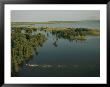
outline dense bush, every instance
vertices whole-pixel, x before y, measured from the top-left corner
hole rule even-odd
[[[11,71],[13,77],[15,73],[19,71],[19,66],[25,61],[31,58],[32,58],[33,54],[36,53],[38,47],[42,46],[46,39],[45,35],[44,35],[40,33],[36,34],[37,35],[32,35],[32,31],[34,30],[35,32],[35,28],[29,29],[31,28],[25,28],[19,27],[15,28],[17,27],[12,27],[12,31],[13,30],[11,34],[11,69],[12,67]],[[20,31],[25,30],[26,33],[23,33]]]

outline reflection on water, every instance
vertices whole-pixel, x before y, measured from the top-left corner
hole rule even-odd
[[[56,68],[54,67],[59,68],[66,68],[70,67],[75,68],[82,67],[79,65],[75,65],[73,64],[67,65],[57,64],[59,65],[51,64],[52,65],[48,64],[38,64],[40,65],[36,64],[26,64],[25,66],[29,68]],[[87,67],[92,67],[94,65],[90,65]]]
[[[53,76],[51,77],[57,76],[66,77],[71,76],[69,77],[76,76],[78,77],[83,76],[100,76],[100,37],[96,35],[98,34],[99,35],[97,32],[93,31],[92,32],[85,29],[86,28],[77,29],[61,30],[55,31],[57,30],[46,30],[42,28],[37,29],[35,28],[25,28],[25,30],[22,26],[22,28],[12,28],[13,32],[12,33],[12,60],[11,64],[12,64],[11,74],[12,76],[25,77],[36,77],[34,76],[40,77],[44,77]],[[92,36],[93,34],[97,36]]]

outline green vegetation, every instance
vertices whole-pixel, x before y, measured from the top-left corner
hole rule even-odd
[[[90,35],[95,36],[99,36],[100,35],[100,31],[95,29],[79,28],[62,28],[64,29],[58,28],[49,28],[45,30],[50,31],[51,31],[53,35],[56,35],[56,38],[62,38],[70,40],[86,40],[86,36]]]
[[[27,60],[30,60],[28,59],[32,58],[33,54],[35,53],[37,54],[38,52],[37,51],[38,47],[41,47],[46,40],[46,39],[45,35],[44,35],[40,33],[36,34],[37,35],[32,35],[32,31],[36,31],[36,28],[32,28],[16,27],[12,27],[11,40],[11,70],[12,70],[11,72],[12,76],[16,76],[15,75],[19,70],[21,68],[19,68],[21,64]],[[20,31],[25,30],[25,33],[23,33]]]

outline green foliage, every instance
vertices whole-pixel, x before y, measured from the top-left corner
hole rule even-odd
[[[89,35],[95,36],[93,35],[97,36],[101,35],[100,34],[99,30],[92,29],[82,28],[68,28],[64,30],[59,30],[61,29],[57,30],[58,29],[54,30],[56,29],[52,30],[52,34],[56,36],[58,38],[62,38],[70,40],[86,40],[86,36]]]
[[[26,29],[19,27],[12,27],[12,31],[13,30],[11,34],[11,62],[12,72],[12,76],[17,72],[19,71],[19,66],[25,61],[30,59],[33,55],[34,51],[37,51],[38,47],[42,46],[46,39],[45,35],[44,35],[40,33],[37,33],[39,34],[33,36],[31,35],[33,30],[35,31],[35,28],[24,28]],[[22,30],[24,29],[26,33],[25,34],[20,31]],[[36,50],[33,49],[37,48],[36,49]]]

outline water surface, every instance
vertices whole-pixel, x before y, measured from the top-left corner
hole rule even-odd
[[[60,28],[67,27],[71,28],[69,27],[78,28],[86,28],[99,29],[100,27],[100,21],[78,21],[80,22],[68,23],[62,23],[48,24],[36,24],[33,26],[40,27],[46,27],[44,26],[51,27],[55,27]]]
[[[35,35],[39,33],[44,34],[47,39],[43,44],[43,45],[38,48],[34,53],[33,57],[28,60],[25,62],[23,64],[20,68],[19,72],[17,74],[18,77],[95,77],[100,76],[100,37],[98,36],[86,36],[87,39],[85,40],[73,40],[61,38],[56,37],[56,35],[53,35],[52,32],[47,31],[43,31],[37,30],[36,32],[32,32],[32,35]],[[62,28],[66,27],[81,28],[87,28],[96,29],[100,29],[100,22],[98,21],[84,21],[86,22],[70,23],[63,23],[57,24],[59,23],[53,24],[38,24],[32,25],[30,26],[39,27],[53,27]],[[28,26],[26,25],[20,25],[23,26]],[[23,31],[22,32],[23,34]]]
[[[43,46],[38,49],[38,54],[35,53],[32,59],[24,63],[22,68],[20,70],[18,74],[18,76],[29,77],[50,77],[48,76],[56,77],[58,76],[63,77],[61,76],[65,77],[72,76],[76,77],[85,76],[83,77],[90,76],[100,76],[100,42],[100,38],[95,36],[89,36],[88,35],[87,40],[82,41],[78,40],[75,40],[71,41],[67,39],[59,38],[57,40],[54,34],[53,36],[51,32],[47,32],[41,31],[43,35],[44,33],[48,39],[46,41],[43,45]],[[28,66],[29,64],[34,66]]]

